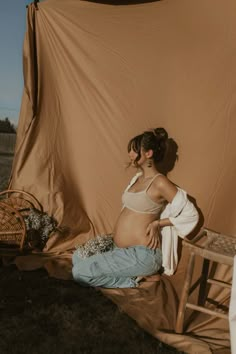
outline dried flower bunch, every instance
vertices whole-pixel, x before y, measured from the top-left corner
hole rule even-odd
[[[28,215],[23,217],[26,225],[27,233],[27,237],[28,241],[30,241],[33,246],[38,246],[41,248],[45,245],[51,233],[55,230],[57,226],[57,222],[53,217],[48,215],[46,212],[42,212],[34,208],[31,208]]]
[[[108,251],[112,250],[114,246],[113,239],[111,234],[107,234],[109,235],[99,235],[92,239],[88,240],[85,244],[78,246],[77,245],[77,250],[79,257],[84,258],[90,257],[90,256]]]

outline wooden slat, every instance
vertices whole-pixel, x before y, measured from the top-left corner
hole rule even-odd
[[[214,285],[227,288],[231,289],[232,285],[229,283],[214,279],[208,279],[207,282]]]
[[[188,308],[199,311],[200,312],[215,316],[228,320],[228,314],[216,311],[217,310],[213,310],[200,306],[188,303],[186,305],[187,309]]]

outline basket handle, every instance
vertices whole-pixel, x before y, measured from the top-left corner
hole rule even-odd
[[[12,193],[17,193],[25,195],[29,197],[33,200],[36,205],[36,208],[40,210],[42,212],[43,212],[43,208],[39,202],[34,195],[31,194],[31,193],[16,189],[7,189],[9,190],[5,190],[1,192],[0,191],[0,196],[5,194]]]

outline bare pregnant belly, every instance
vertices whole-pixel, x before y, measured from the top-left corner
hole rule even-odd
[[[150,240],[146,235],[146,230],[148,225],[153,221],[157,219],[157,215],[137,213],[126,208],[124,208],[121,213],[118,219],[114,229],[113,236],[114,241],[117,246],[122,248],[127,247],[138,245],[142,245],[147,246]]]

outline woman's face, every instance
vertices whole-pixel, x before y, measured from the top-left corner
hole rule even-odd
[[[144,162],[145,162],[147,158],[146,158],[144,150],[141,147],[141,152],[140,154],[141,156],[139,160],[135,162],[136,158],[138,157],[138,153],[136,152],[131,148],[130,152],[128,153],[131,163],[132,166],[136,167],[138,164],[138,166],[142,166]]]

